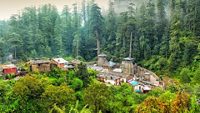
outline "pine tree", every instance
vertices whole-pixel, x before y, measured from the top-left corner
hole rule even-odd
[[[100,53],[100,43],[102,39],[101,38],[101,34],[103,30],[104,19],[102,15],[101,16],[101,11],[99,6],[96,4],[92,4],[91,11],[90,19],[89,19],[91,30],[94,37],[95,35],[97,46],[97,55],[101,54]]]
[[[111,55],[115,55],[114,54],[113,48],[115,48],[116,38],[116,33],[117,27],[116,18],[115,14],[116,16],[115,10],[114,12],[113,2],[109,1],[109,7],[108,14],[106,18],[106,27],[107,25],[106,30],[107,35],[106,35],[108,38],[107,37],[104,46],[105,44],[105,51],[109,52]]]
[[[72,49],[73,37],[74,39],[73,34],[72,21],[72,17],[69,11],[69,10],[68,6],[65,6],[62,12],[61,18],[63,30],[62,31],[62,43],[63,43],[62,47],[64,51],[65,55],[72,55]]]
[[[159,52],[166,57],[167,55],[168,49],[169,47],[168,48],[169,41],[168,43],[169,39],[169,35],[168,32],[169,34],[168,29],[169,29],[167,25],[168,24],[168,20],[166,18],[166,14],[165,9],[166,11],[165,4],[165,0],[157,0],[157,13],[158,11],[157,15],[158,21],[156,25],[156,36],[157,38],[155,44],[154,50],[154,54],[158,54]]]

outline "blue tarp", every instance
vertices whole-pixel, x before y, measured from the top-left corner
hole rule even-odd
[[[135,86],[139,84],[137,81],[132,81],[129,83],[133,86]]]

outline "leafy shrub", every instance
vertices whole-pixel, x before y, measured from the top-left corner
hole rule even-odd
[[[61,77],[66,76],[66,72],[62,70],[59,68],[56,67],[52,69],[48,74],[49,77],[53,77],[57,78]]]
[[[12,79],[16,77],[14,74],[7,74],[6,76],[5,74],[5,79]]]
[[[78,78],[74,78],[72,82],[71,87],[72,88],[75,90],[80,90],[83,86],[83,81]]]
[[[191,71],[187,68],[183,68],[180,73],[180,79],[182,83],[189,83],[191,81],[190,76]]]

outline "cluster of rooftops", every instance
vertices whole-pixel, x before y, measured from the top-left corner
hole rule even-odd
[[[65,59],[61,58],[53,58],[49,60],[48,58],[47,60],[35,59],[31,60],[28,62],[27,63],[29,67],[30,71],[46,72],[51,71],[51,70],[53,67],[57,67],[62,69],[64,70],[73,69],[74,67],[74,63],[72,62],[66,61]]]
[[[120,85],[125,82],[130,84],[136,92],[141,92],[145,93],[149,91],[153,88],[158,87],[163,87],[164,85],[157,75],[149,70],[146,69],[139,66],[135,63],[133,62],[133,58],[130,57],[124,58],[122,62],[120,63],[116,63],[112,61],[108,61],[105,54],[100,54],[99,56],[98,54],[98,59],[97,64],[88,66],[88,67],[93,69],[99,71],[99,73],[97,76],[99,81],[106,83],[108,85]]]
[[[87,68],[90,68],[95,70],[99,72],[98,76],[97,74],[97,79],[102,82],[106,83],[108,85],[120,85],[124,82],[126,82],[130,84],[136,92],[141,92],[145,93],[151,90],[152,88],[157,87],[163,87],[164,85],[157,75],[149,70],[146,69],[139,66],[135,63],[133,62],[133,58],[127,57],[129,58],[124,58],[122,62],[120,63],[116,63],[112,61],[108,61],[105,54],[99,54],[98,57],[97,63],[92,65],[87,65]],[[81,64],[79,60],[67,61],[65,59],[61,58],[51,58],[53,59],[48,59],[44,60],[40,59],[34,59],[30,60],[26,63],[28,66],[30,71],[35,72],[46,72],[51,71],[52,68],[57,67],[63,70],[65,70],[74,69],[77,64]],[[11,64],[7,65],[0,65],[0,71],[2,75],[7,74],[13,74],[17,75],[20,72],[18,68],[14,64]]]
[[[77,60],[74,60],[70,62],[65,60],[66,59],[60,58],[53,58],[51,59],[33,59],[29,60],[26,64],[28,67],[30,71],[35,72],[45,72],[52,71],[50,70],[54,67],[57,67],[63,70],[65,70],[74,69],[76,64],[81,62]],[[12,64],[8,64],[6,65],[0,65],[0,75],[12,74],[16,75],[20,73],[21,72],[21,68],[20,70],[16,65]]]

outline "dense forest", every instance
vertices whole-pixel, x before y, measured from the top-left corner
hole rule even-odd
[[[133,112],[140,113],[196,113],[200,112],[200,106],[196,103],[200,96],[200,16],[200,0],[144,0],[139,3],[134,0],[130,0],[126,10],[119,13],[115,11],[116,0],[109,2],[109,7],[107,11],[103,13],[100,7],[93,1],[82,0],[81,11],[77,4],[73,4],[73,9],[71,10],[66,5],[60,13],[56,7],[50,4],[44,5],[38,8],[34,7],[26,7],[20,14],[12,15],[8,21],[0,21],[0,63],[6,63],[10,54],[19,61],[26,61],[32,58],[40,58],[44,57],[48,58],[60,56],[63,57],[73,57],[85,61],[91,61],[96,60],[97,54],[104,53],[108,55],[108,59],[112,59],[115,62],[119,62],[129,54],[129,45],[131,37],[133,38],[132,43],[132,56],[137,64],[155,72],[162,78],[169,77],[173,82],[169,83],[165,90],[158,88],[147,94],[136,94],[126,83],[119,87],[109,87],[96,81],[95,78],[96,72],[92,70],[87,70],[85,65],[81,64],[76,71],[64,72],[60,70],[55,70],[49,73],[43,74],[35,74],[23,78],[18,81],[0,81],[0,111],[5,112],[53,112],[57,112],[62,113],[66,112],[75,113],[95,113],[100,112],[107,113],[129,113]]]

